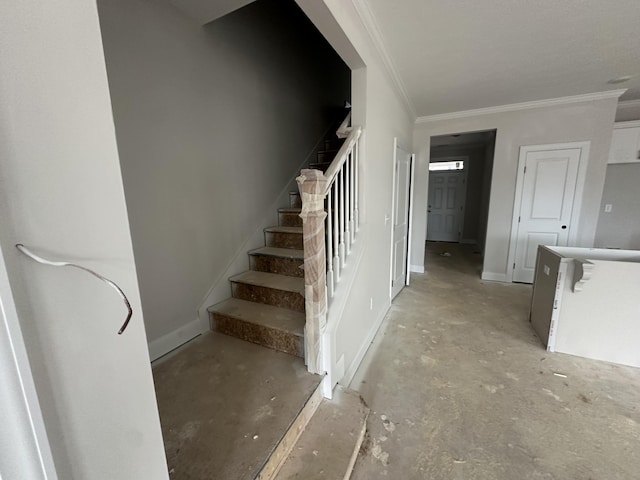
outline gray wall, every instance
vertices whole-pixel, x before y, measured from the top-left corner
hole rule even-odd
[[[480,214],[479,231],[478,235],[480,248],[483,254],[485,250],[489,211],[489,205],[491,190],[491,185],[495,148],[495,131],[493,136],[485,150],[485,155],[483,175]]]
[[[618,107],[616,113],[615,121],[618,122],[626,121],[639,120],[640,118],[640,100],[634,100],[636,101],[619,102]]]
[[[640,250],[640,164],[612,164],[607,166],[606,178],[601,205],[597,231],[594,246],[606,248],[635,249]],[[605,204],[611,204],[613,210],[609,213],[604,213]]]
[[[617,103],[617,99],[610,98],[595,101],[550,107],[472,116],[417,123],[414,132],[414,144],[417,155],[414,221],[412,248],[412,264],[424,258],[424,234],[425,230],[428,166],[431,136],[455,133],[497,129],[486,242],[483,272],[489,279],[509,281],[508,258],[511,226],[515,195],[519,150],[521,146],[584,141],[591,141],[590,156],[588,161],[582,207],[577,232],[577,246],[593,247],[606,169],[606,164]]]
[[[208,291],[227,268],[241,246],[267,214],[276,219],[276,211],[264,208],[272,205],[328,126],[327,108],[339,106],[350,97],[350,72],[292,1],[261,0],[203,27],[165,3],[143,0],[99,0],[99,5],[111,95],[138,275],[150,343],[196,320],[196,312]]]
[[[60,480],[168,479],[165,457],[147,347],[114,129],[96,3],[67,0],[43,2],[29,1],[0,3],[0,106],[0,242],[57,471]],[[46,267],[21,256],[13,245],[20,241],[44,256],[78,262],[116,281],[128,295],[135,312],[123,336],[116,333],[125,315],[125,307],[113,290],[78,269]],[[2,429],[18,417],[17,412],[2,411]],[[3,470],[3,478],[32,479],[36,476],[15,476]]]

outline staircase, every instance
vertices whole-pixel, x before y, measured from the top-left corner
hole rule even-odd
[[[279,225],[265,229],[265,246],[248,252],[249,258],[250,270],[230,278],[232,298],[224,301],[209,308],[212,330],[300,357],[304,357],[304,327],[305,323],[303,254],[302,245],[302,220],[297,216],[300,212],[300,194],[294,192],[290,194],[290,206],[278,210]]]
[[[327,323],[327,308],[337,289],[358,230],[358,142],[363,129],[349,126],[350,113],[335,133],[340,137],[325,141],[315,160],[297,179],[302,196],[296,192],[289,193],[289,205],[278,209],[278,225],[264,229],[264,246],[248,252],[250,269],[230,278],[231,298],[208,308],[213,334],[257,351],[245,364],[252,365],[249,386],[259,383],[267,365],[254,359],[269,351],[228,337],[232,337],[305,359],[307,378],[321,379],[315,373],[334,383],[331,370],[325,369],[321,353],[321,338]],[[364,437],[368,410],[357,393],[337,388],[333,400],[322,400],[323,384],[318,380],[318,386],[307,399],[280,439],[270,450],[269,456],[260,467],[246,472],[247,478],[262,480],[305,478],[310,480],[349,477]],[[274,433],[266,426],[270,416],[255,421],[254,429],[265,428],[265,432]],[[218,353],[222,355],[237,350],[237,345],[233,348],[222,348]],[[269,394],[269,403],[281,396]],[[252,439],[258,441],[262,436],[256,433]],[[318,408],[318,418],[310,422]]]
[[[302,220],[299,216],[301,209],[301,198],[299,192],[289,192],[289,207],[278,208],[278,225],[264,229],[265,246],[248,252],[250,270],[230,278],[232,298],[208,308],[212,330],[293,355],[304,358],[305,297],[303,235]],[[324,141],[324,149],[318,152],[316,162],[311,164],[309,168],[325,171],[343,142],[338,138]]]

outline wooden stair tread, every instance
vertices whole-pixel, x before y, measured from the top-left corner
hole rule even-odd
[[[300,312],[278,307],[234,298],[230,298],[207,309],[210,313],[219,314],[238,319],[250,323],[290,333],[296,336],[302,337],[304,333],[305,318],[305,314]]]
[[[261,247],[256,249],[249,251],[249,255],[260,255],[291,259],[302,260],[304,259],[304,251],[299,249],[294,249],[274,247]]]
[[[266,272],[254,271],[250,270],[234,276],[229,279],[231,282],[242,283],[279,290],[297,293],[304,296],[305,287],[304,284],[304,278],[298,277],[294,277]]]
[[[278,208],[278,212],[283,213],[292,213],[292,214],[301,212],[301,208],[288,207]]]

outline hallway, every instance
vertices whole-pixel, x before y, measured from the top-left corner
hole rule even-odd
[[[467,245],[428,243],[426,254],[426,274],[412,274],[412,284],[397,297],[350,387],[359,391],[371,409],[368,433],[352,477],[356,480],[377,479],[484,480],[545,479],[608,480],[637,478],[640,470],[640,412],[637,406],[640,395],[640,370],[545,351],[529,325],[528,316],[531,287],[527,285],[494,283],[480,280],[480,257]],[[447,250],[451,256],[441,256]]]

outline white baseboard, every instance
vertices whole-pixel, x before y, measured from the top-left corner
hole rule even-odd
[[[494,281],[499,282],[510,283],[511,281],[507,276],[507,275],[503,273],[487,272],[483,271],[481,276],[482,280]]]
[[[153,361],[157,359],[199,335],[209,330],[208,322],[204,323],[198,318],[171,332],[149,343],[148,347],[151,361]]]
[[[425,269],[423,265],[410,265],[410,272],[419,273],[424,273],[425,271]]]
[[[354,359],[351,363],[343,378],[339,380],[340,385],[349,386],[365,356],[375,336],[378,332],[382,323],[390,308],[392,302],[388,301],[384,308],[366,337]]]

